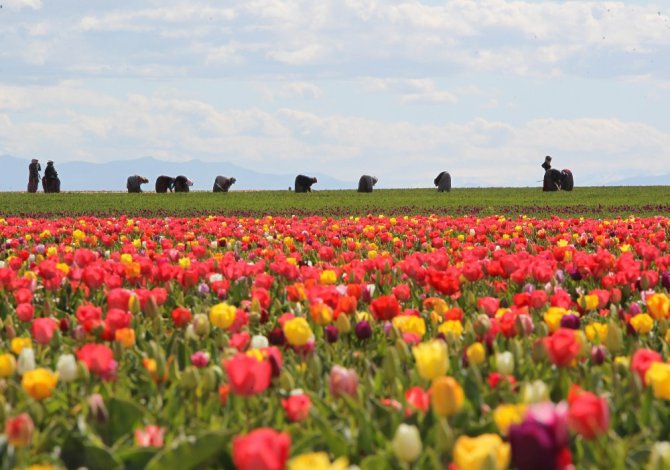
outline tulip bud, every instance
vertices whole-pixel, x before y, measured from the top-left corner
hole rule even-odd
[[[395,455],[401,462],[410,463],[418,459],[422,451],[422,443],[418,428],[413,425],[400,424],[396,431],[392,444],[393,450]]]
[[[142,310],[145,316],[149,318],[156,317],[160,315],[159,307],[154,296],[150,294],[145,302]]]
[[[410,351],[408,345],[401,339],[397,339],[395,345],[397,353],[398,351],[398,356],[401,362],[407,362],[411,357]]]
[[[218,381],[217,375],[213,367],[201,370],[200,379],[200,384],[203,390],[208,391],[214,390],[216,388]]]
[[[188,366],[181,375],[180,384],[181,387],[186,390],[194,390],[198,385],[199,380],[199,376],[198,369],[193,366]]]
[[[648,465],[647,466],[647,470],[665,470],[670,468],[670,442],[666,441],[659,441],[661,442],[656,442],[652,445],[651,454]]]
[[[203,337],[208,335],[210,330],[210,325],[209,318],[204,314],[200,313],[194,315],[193,320],[193,325],[194,331],[198,336]]]
[[[337,329],[340,334],[344,334],[350,332],[351,330],[351,324],[349,318],[346,314],[340,314],[335,322],[335,325]]]
[[[491,323],[489,317],[485,314],[478,314],[474,322],[473,328],[478,337],[482,337],[488,332],[491,327]]]
[[[59,375],[59,380],[60,380],[66,383],[71,382],[77,379],[78,375],[78,370],[77,363],[75,357],[71,354],[65,354],[60,356],[57,362],[57,371]]]
[[[514,357],[512,353],[508,351],[496,354],[496,363],[497,371],[504,375],[509,375],[513,374],[514,370]]]
[[[100,394],[96,393],[96,394],[91,395],[88,399],[89,412],[92,418],[97,422],[101,424],[106,423],[109,418],[109,414],[102,397]]]
[[[445,376],[434,378],[430,389],[432,408],[436,415],[446,417],[454,415],[463,407],[464,399],[464,392],[461,386],[453,377]]]
[[[618,325],[613,321],[609,321],[608,326],[607,333],[605,341],[605,345],[612,354],[616,354],[622,350],[623,346],[623,334],[621,330]]]
[[[531,350],[531,357],[534,363],[540,363],[544,361],[547,357],[546,348],[542,339],[537,339],[533,344]]]
[[[34,352],[32,348],[24,348],[20,352],[18,360],[18,372],[22,375],[26,372],[33,370],[36,366]]]
[[[336,396],[346,395],[355,396],[357,392],[358,384],[358,377],[356,371],[352,369],[348,369],[337,365],[332,367],[330,374],[330,389],[331,395]]]
[[[15,417],[8,419],[5,424],[5,428],[4,432],[8,442],[13,446],[17,448],[21,448],[29,446],[31,442],[34,430],[34,424],[31,416],[27,413],[21,413]]]
[[[533,332],[534,325],[532,319],[530,315],[517,315],[515,322],[515,328],[518,335],[523,337],[528,336]]]

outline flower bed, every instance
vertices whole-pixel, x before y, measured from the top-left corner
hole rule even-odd
[[[355,218],[124,218],[0,219],[0,380],[1,468],[34,465],[75,468],[231,468],[248,469],[395,468],[526,469],[663,467],[670,464],[670,416],[664,405],[670,397],[669,330],[670,254],[667,241],[670,220],[662,217],[618,220],[445,217],[367,217]]]

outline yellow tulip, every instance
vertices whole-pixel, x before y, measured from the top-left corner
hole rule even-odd
[[[657,320],[668,317],[670,313],[670,298],[666,294],[662,293],[656,293],[649,296],[646,301],[647,308],[652,317]]]
[[[460,470],[482,470],[487,469],[504,470],[508,468],[511,456],[510,447],[509,443],[504,443],[499,435],[495,434],[484,434],[474,437],[462,436],[458,438],[455,444],[453,453],[454,461]]]
[[[344,470],[348,468],[348,460],[343,457],[337,459],[331,463],[327,453],[325,452],[311,452],[313,453],[302,454],[291,459],[288,465],[288,470]]]
[[[641,334],[646,334],[650,332],[653,327],[654,323],[653,319],[650,315],[646,314],[636,314],[630,321],[631,326],[633,327],[635,331]]]
[[[227,329],[234,323],[236,316],[237,308],[234,306],[223,302],[211,307],[209,313],[209,318],[212,324],[218,328]]]
[[[496,425],[502,434],[507,434],[509,427],[513,424],[520,423],[523,419],[526,406],[523,404],[501,404],[493,411],[493,418]]]
[[[8,353],[0,354],[0,377],[4,378],[12,376],[16,370],[16,360],[13,355]]]
[[[414,347],[412,351],[416,362],[419,375],[424,379],[431,380],[437,377],[445,375],[449,366],[447,350],[447,346],[445,342],[440,340],[433,340],[433,341],[422,343]]]
[[[662,362],[654,362],[645,374],[645,380],[652,388],[655,397],[666,400],[670,400],[670,364]]]
[[[480,365],[485,361],[486,357],[486,350],[484,346],[481,342],[475,342],[469,346],[466,350],[466,356],[470,365]]]
[[[285,322],[283,328],[284,334],[288,343],[293,346],[304,346],[313,337],[313,333],[307,321],[301,317],[296,317]]]
[[[448,417],[454,415],[463,407],[464,399],[464,392],[461,386],[453,377],[442,376],[434,379],[430,388],[432,408],[436,415]]]
[[[48,369],[40,368],[25,372],[23,376],[22,381],[22,387],[33,399],[40,400],[50,397],[58,381],[57,375]]]

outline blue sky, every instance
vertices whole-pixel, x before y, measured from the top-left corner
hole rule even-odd
[[[108,161],[151,156],[166,160],[229,161],[260,172],[326,172],[346,182],[366,173],[379,176],[379,187],[428,186],[439,171],[450,170],[455,185],[531,186],[542,178],[541,161],[552,154],[555,166],[574,170],[577,184],[605,185],[630,176],[666,174],[670,155],[670,8],[660,2],[516,1],[492,0],[350,0],[142,1],[0,0],[0,155],[68,161]]]

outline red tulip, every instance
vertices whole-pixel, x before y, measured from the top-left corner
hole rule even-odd
[[[55,320],[51,318],[39,318],[34,320],[31,329],[31,333],[35,341],[40,344],[45,345],[49,344],[54,334],[55,330],[59,327],[59,323]]]
[[[269,387],[271,381],[272,369],[270,362],[266,359],[259,359],[243,353],[239,353],[225,362],[225,366],[232,392],[235,394],[243,396],[249,396],[261,393]]]
[[[18,448],[27,447],[31,442],[34,430],[34,424],[31,416],[27,413],[22,413],[14,417],[6,420],[4,433],[7,439],[10,444]]]
[[[290,435],[286,433],[281,433],[269,428],[259,428],[243,436],[240,436],[233,439],[233,462],[237,470],[284,470],[289,455],[291,443]]]
[[[560,367],[566,367],[572,365],[580,351],[581,347],[574,330],[562,328],[559,328],[554,334],[544,339],[544,344],[550,359],[553,363]]]
[[[296,422],[302,421],[308,417],[312,404],[310,397],[304,393],[294,394],[290,395],[287,399],[283,399],[281,402],[289,421]]]
[[[586,439],[592,439],[606,432],[608,428],[610,416],[608,404],[606,400],[590,392],[583,391],[577,386],[573,384],[568,396],[569,409],[568,420],[570,427]]]

